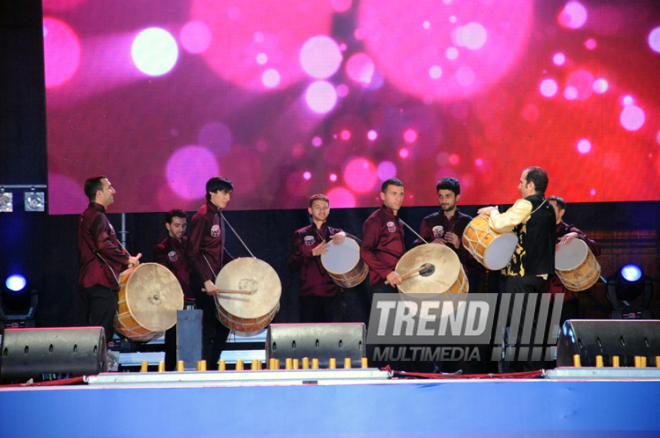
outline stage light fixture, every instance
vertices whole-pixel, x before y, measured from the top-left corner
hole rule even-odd
[[[32,191],[24,193],[24,205],[25,211],[32,212],[41,212],[45,211],[45,193],[32,190]]]
[[[629,264],[622,267],[620,271],[621,277],[626,281],[632,283],[638,281],[642,276],[642,271],[640,267],[634,264]]]
[[[614,309],[611,315],[612,319],[648,319],[652,318],[652,313],[649,309],[649,306],[653,292],[653,285],[650,277],[645,275],[640,267],[634,264],[626,264],[614,275],[607,278],[607,297]]]
[[[20,274],[12,274],[5,279],[4,286],[0,295],[0,319],[5,327],[17,328],[26,327],[34,327],[34,317],[38,302],[38,295],[35,289],[32,288],[26,278]]]
[[[13,196],[12,192],[7,192],[3,189],[0,189],[0,212],[13,212]]]
[[[8,277],[5,282],[6,287],[13,292],[19,293],[24,289],[27,284],[25,277],[19,274],[15,274]]]

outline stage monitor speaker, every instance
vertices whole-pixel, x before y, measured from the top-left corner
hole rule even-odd
[[[315,324],[271,324],[268,332],[266,346],[266,357],[268,362],[271,358],[283,360],[287,358],[296,359],[309,358],[311,364],[312,359],[318,358],[320,368],[328,368],[330,358],[336,358],[338,368],[343,368],[344,358],[350,358],[355,366],[360,362],[361,358],[366,356],[365,340],[366,336],[366,329],[364,323],[317,323]]]
[[[44,374],[67,374],[71,376],[94,375],[107,371],[107,346],[103,327],[87,327],[83,328],[6,329],[2,338],[0,365],[0,379],[22,379],[37,378]]]
[[[573,355],[580,355],[581,366],[590,367],[596,367],[596,356],[602,356],[604,364],[607,368],[612,365],[612,356],[619,356],[620,366],[634,367],[634,356],[642,356],[647,357],[647,363],[655,364],[655,356],[660,356],[660,320],[567,320],[562,327],[558,343],[557,354],[557,366],[574,366]]]

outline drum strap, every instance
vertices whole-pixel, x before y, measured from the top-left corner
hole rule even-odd
[[[241,243],[245,248],[250,255],[251,257],[256,258],[238,234],[222,214],[220,214],[222,218]]]
[[[412,228],[409,225],[399,218],[400,221],[409,229],[418,237],[425,243],[427,244],[430,242],[428,242]]]
[[[214,280],[214,282],[217,277],[217,275],[214,271],[212,267],[205,254],[202,255],[204,259],[208,265],[211,272],[213,274]]]
[[[92,248],[92,250],[108,267],[113,275],[113,276],[117,282],[118,286],[120,286],[120,281],[119,279],[110,265],[96,250]]]
[[[534,210],[530,213],[530,216],[540,209],[547,201],[547,199],[543,199],[545,200]]]

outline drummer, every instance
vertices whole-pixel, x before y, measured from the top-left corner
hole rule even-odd
[[[576,238],[585,242],[595,257],[598,257],[601,253],[601,248],[594,240],[590,239],[578,228],[563,221],[564,214],[566,213],[566,202],[562,198],[555,196],[550,196],[547,201],[554,207],[556,218],[556,233],[557,241],[556,250]],[[547,283],[545,292],[553,294],[560,293],[564,293],[564,302],[561,314],[561,324],[570,319],[576,319],[580,318],[578,294],[565,288],[558,276],[552,275]]]
[[[315,194],[309,200],[308,212],[311,216],[312,224],[295,231],[287,264],[292,271],[300,271],[299,313],[300,323],[342,322],[342,290],[331,278],[321,262],[321,255],[327,253],[330,243],[337,245],[342,243],[347,235],[344,231],[338,228],[328,227],[327,220],[330,210],[328,197],[322,194]],[[354,239],[360,243],[356,236],[348,235]]]
[[[185,249],[188,244],[188,238],[184,235],[187,228],[187,214],[182,209],[172,209],[166,213],[166,219],[165,226],[169,235],[161,243],[154,248],[153,255],[154,262],[162,265],[169,269],[176,277],[182,289],[184,296],[184,308],[189,308],[194,306],[195,300],[191,289],[190,282],[191,271],[188,262],[185,258]],[[165,332],[165,366],[167,371],[172,371],[176,369],[176,325]]]
[[[382,183],[380,196],[383,203],[380,209],[371,214],[363,224],[363,240],[360,252],[361,257],[369,267],[369,282],[372,293],[398,293],[397,285],[402,283],[401,277],[395,270],[397,262],[405,254],[403,223],[397,216],[403,202],[404,194],[403,182],[396,178],[390,178]]]
[[[90,326],[100,326],[104,328],[106,341],[110,341],[114,334],[114,320],[118,307],[119,276],[122,271],[139,265],[140,253],[135,257],[129,256],[120,246],[113,227],[105,215],[106,210],[114,201],[113,196],[116,192],[106,176],[99,175],[88,178],[85,182],[84,191],[90,202],[87,208],[79,218],[77,233],[77,244],[80,257],[79,286],[87,320]]]
[[[233,189],[233,185],[228,179],[220,177],[212,177],[206,184],[206,202],[193,217],[191,222],[189,243],[186,247],[185,256],[193,273],[191,286],[195,299],[197,308],[202,310],[203,314],[202,325],[202,358],[207,361],[208,369],[216,369],[222,350],[225,346],[229,331],[216,317],[216,306],[214,296],[218,295],[219,291],[215,285],[215,280],[222,267],[234,258],[225,250],[225,228],[221,216],[221,212],[227,205],[230,200]]]
[[[499,213],[498,207],[485,207],[478,210],[478,214],[489,217],[489,225],[495,231],[500,233],[512,231],[518,236],[518,242],[511,263],[503,270],[506,277],[505,292],[515,294],[542,293],[549,276],[554,273],[554,250],[556,239],[556,226],[555,213],[552,207],[545,199],[545,191],[549,181],[546,173],[541,167],[529,167],[522,172],[518,188],[523,198],[517,200],[513,206],[503,213]],[[514,366],[520,371],[539,369],[543,364],[529,362],[523,357]],[[525,298],[520,319],[524,322],[527,302]],[[523,323],[516,339],[521,340]],[[535,339],[533,333],[531,339]]]

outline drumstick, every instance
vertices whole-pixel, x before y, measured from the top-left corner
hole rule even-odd
[[[219,290],[219,293],[226,294],[238,294],[249,295],[253,292],[246,290]],[[206,288],[202,288],[202,292],[206,292]]]
[[[402,280],[402,281],[408,278],[413,274],[417,273],[425,269],[430,269],[432,264],[426,263],[420,267],[401,275],[400,276]],[[385,280],[385,284],[389,284],[389,282]]]

